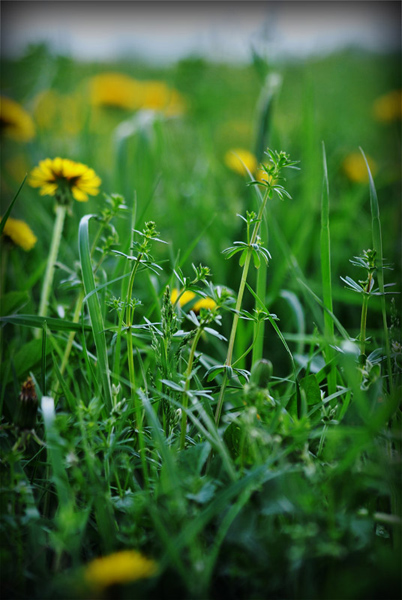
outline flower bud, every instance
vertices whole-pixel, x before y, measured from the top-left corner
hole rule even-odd
[[[254,384],[259,388],[267,388],[270,379],[272,375],[273,370],[273,366],[271,361],[265,359],[261,359],[254,364],[251,370],[251,376],[250,381]]]
[[[20,394],[17,403],[14,420],[16,425],[22,429],[32,429],[35,427],[37,410],[38,406],[38,401],[35,388],[35,384],[30,376],[22,386]]]

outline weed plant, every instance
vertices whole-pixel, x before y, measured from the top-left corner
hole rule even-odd
[[[343,179],[337,160],[342,151],[313,109],[311,83],[323,77],[323,65],[313,63],[303,70],[301,122],[284,124],[284,112],[298,80],[292,66],[283,70],[283,92],[262,87],[273,80],[266,64],[257,58],[253,68],[221,67],[216,93],[223,92],[221,105],[211,91],[217,67],[195,60],[183,61],[164,76],[190,97],[188,112],[177,119],[152,112],[87,108],[80,133],[41,130],[23,153],[30,166],[53,154],[83,161],[101,175],[103,192],[86,205],[74,202],[72,188],[80,183],[58,170],[56,185],[63,181],[63,214],[72,213],[57,231],[57,251],[51,253],[54,196],[40,195],[3,165],[3,186],[7,201],[0,226],[4,234],[11,213],[24,216],[39,235],[35,248],[27,255],[3,234],[1,407],[2,581],[4,598],[256,599],[265,598],[354,599],[399,598],[401,545],[400,454],[401,341],[399,319],[400,270],[394,225],[399,174],[385,148],[378,195],[369,158],[360,150],[367,181],[357,186]],[[260,111],[255,119],[258,146],[265,144],[260,177],[243,165],[244,177],[226,170],[221,159],[228,130],[235,141],[237,111],[225,100],[234,91],[246,128],[238,126],[238,138],[250,139],[250,98],[260,96]],[[20,63],[5,64],[5,72],[25,73],[28,65],[53,65],[54,80],[48,84],[61,93],[72,75],[85,79],[94,68],[51,56],[38,47]],[[372,94],[386,91],[393,62],[382,72],[381,61],[352,55],[342,58],[350,78],[358,61],[383,79]],[[19,97],[34,100],[32,82],[19,78]],[[384,149],[396,133],[390,130],[378,134]],[[330,73],[337,69],[331,56],[324,63]],[[249,87],[233,86],[233,72]],[[21,149],[10,142],[9,157],[14,158]],[[218,124],[226,105],[227,129]],[[330,163],[320,137],[328,138]],[[145,66],[131,74],[145,78]],[[372,148],[370,136],[357,142]],[[344,144],[354,144],[354,131]],[[329,191],[333,176],[336,195]],[[297,141],[288,144],[293,130]]]

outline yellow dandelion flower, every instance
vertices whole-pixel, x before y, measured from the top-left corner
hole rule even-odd
[[[21,142],[26,142],[32,139],[35,134],[35,127],[31,117],[20,104],[9,98],[2,96],[0,98],[0,128],[1,134]]]
[[[179,301],[179,305],[182,307],[184,306],[193,300],[196,296],[194,292],[190,291],[185,291],[180,297]],[[179,295],[179,291],[177,289],[173,289],[171,295],[171,303],[173,304],[176,302]]]
[[[351,154],[346,157],[342,164],[343,170],[349,179],[354,182],[361,183],[365,183],[369,181],[369,178],[367,170],[366,164],[362,155],[356,152]],[[376,165],[373,159],[366,155],[367,161],[369,165],[372,175],[376,174],[377,169]]]
[[[95,106],[105,106],[116,107],[126,109],[132,109],[140,107],[143,101],[143,84],[127,75],[116,73],[103,73],[93,77],[90,82],[90,95],[91,103]]]
[[[72,194],[73,198],[78,201],[83,202],[88,201],[88,195],[98,195],[101,180],[96,174],[94,170],[81,163],[77,163],[69,159],[63,159],[58,157],[53,159],[48,158],[44,160],[40,161],[39,165],[32,170],[28,181],[31,186],[40,188],[40,195],[47,195],[56,196],[59,201],[63,203],[69,200]]]
[[[234,148],[226,153],[224,157],[225,164],[232,170],[242,175],[247,175],[247,169],[253,174],[256,172],[258,164],[256,157],[249,151],[241,148]]]
[[[26,251],[30,251],[35,245],[37,241],[37,238],[31,229],[26,222],[12,218],[8,218],[5,225],[3,230],[3,234],[9,237],[15,244],[19,246]],[[1,216],[0,219],[1,222]]]
[[[192,310],[197,314],[202,308],[211,310],[216,307],[216,302],[212,298],[206,297],[199,300],[192,306]],[[184,307],[191,302],[196,298],[196,294],[191,291],[186,291],[180,296],[179,303],[180,307]],[[173,289],[171,295],[171,301],[173,305],[176,302],[180,292],[176,289]]]
[[[198,312],[203,308],[204,309],[211,310],[216,307],[216,303],[212,298],[208,297],[204,298],[203,298],[195,303],[193,307],[193,311],[197,313]]]
[[[90,587],[100,589],[108,587],[112,585],[130,583],[142,579],[152,577],[157,571],[157,563],[153,560],[146,557],[137,551],[133,550],[123,550],[107,556],[94,559],[86,566],[84,574],[85,580]]]
[[[165,82],[159,81],[145,81],[143,87],[143,95],[141,108],[151,110],[162,111],[166,114],[172,116],[181,114],[184,112],[185,106],[184,100],[177,91],[168,87]]]
[[[376,99],[373,106],[373,113],[375,118],[381,122],[390,122],[402,119],[402,90],[395,90]]]

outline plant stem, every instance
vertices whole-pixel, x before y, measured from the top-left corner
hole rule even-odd
[[[55,267],[55,263],[57,259],[61,240],[65,217],[67,209],[67,206],[58,204],[56,206],[56,219],[54,225],[51,245],[42,289],[38,316],[47,316],[48,304],[51,287],[53,282]]]
[[[368,303],[369,297],[368,295],[364,294],[363,299],[361,316],[360,335],[360,340],[361,354],[364,355],[365,353],[366,329],[367,321]]]
[[[185,384],[185,390],[182,396],[182,402],[183,408],[187,410],[188,404],[188,398],[187,391],[189,390],[190,386],[191,377],[193,361],[194,361],[195,351],[199,340],[202,334],[203,328],[199,327],[195,336],[191,347],[190,354],[186,371],[185,376],[186,377]],[[185,444],[185,439],[187,424],[187,415],[186,410],[183,410],[182,414],[181,423],[180,448],[183,451]]]
[[[234,345],[237,329],[244,292],[246,282],[252,254],[251,247],[256,241],[260,225],[267,201],[270,196],[270,190],[267,189],[261,204],[257,218],[249,244],[240,283],[232,326],[225,365],[230,367],[232,363],[232,358]],[[228,378],[227,374],[226,370],[221,387],[215,417],[215,421],[216,425],[219,425],[225,390]]]

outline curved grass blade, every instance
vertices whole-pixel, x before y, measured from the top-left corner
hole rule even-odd
[[[95,284],[91,262],[89,238],[89,221],[95,215],[85,215],[81,220],[79,226],[79,252],[81,264],[83,281],[85,293],[88,297],[87,302],[97,353],[97,364],[99,373],[99,377],[102,387],[106,406],[109,411],[112,409],[112,397],[110,380],[108,362],[107,350],[103,319],[98,294],[91,294],[95,289]]]
[[[0,235],[1,235],[3,231],[10,214],[14,204],[18,197],[23,187],[26,180],[28,174],[26,174],[18,190],[9,206],[0,222]]]

